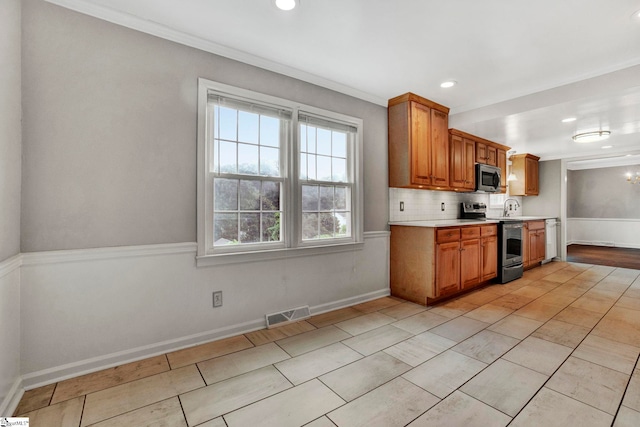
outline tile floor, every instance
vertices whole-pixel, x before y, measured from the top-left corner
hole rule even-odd
[[[30,417],[31,426],[200,426],[204,427],[241,426],[413,426],[616,426],[640,426],[640,270],[554,262],[526,272],[523,278],[505,285],[493,285],[428,309],[390,296],[312,317],[305,321],[275,329],[253,332],[75,378],[26,392],[15,414]]]

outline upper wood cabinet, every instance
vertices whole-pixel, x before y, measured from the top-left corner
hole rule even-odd
[[[500,193],[507,193],[507,180],[508,176],[507,163],[507,155],[505,149],[497,149],[497,165],[501,170],[501,180]]]
[[[501,168],[501,182],[500,193],[506,193],[507,189],[507,151],[511,148],[506,146],[502,145],[456,129],[449,129],[450,139],[451,173],[450,185],[453,190],[458,191],[473,191],[475,188],[475,163],[487,164]]]
[[[451,188],[457,191],[473,191],[475,187],[475,142],[467,138],[458,135],[450,134],[450,157],[451,161],[450,168],[450,184]]]
[[[539,157],[526,153],[528,154],[520,154],[511,156],[512,166],[511,172],[516,176],[516,180],[512,181],[509,184],[510,188],[509,195],[530,196],[537,196],[539,193]]]
[[[389,100],[388,106],[389,158],[389,187],[397,187],[439,189],[449,189],[449,159],[448,108],[411,93],[408,93]]]

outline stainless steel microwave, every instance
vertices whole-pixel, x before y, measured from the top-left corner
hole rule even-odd
[[[501,169],[497,167],[489,165],[477,163],[476,166],[476,184],[475,191],[492,192],[496,192],[500,190],[501,174]]]

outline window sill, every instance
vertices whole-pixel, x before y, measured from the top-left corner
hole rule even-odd
[[[332,245],[314,246],[246,252],[227,253],[221,254],[196,256],[196,267],[204,267],[245,263],[266,261],[291,258],[309,256],[347,252],[351,252],[357,250],[361,250],[365,247],[363,242]]]

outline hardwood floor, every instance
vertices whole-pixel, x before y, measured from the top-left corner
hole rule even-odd
[[[584,245],[573,244],[567,246],[567,261],[571,262],[591,264],[602,265],[625,268],[640,269],[640,249]]]

